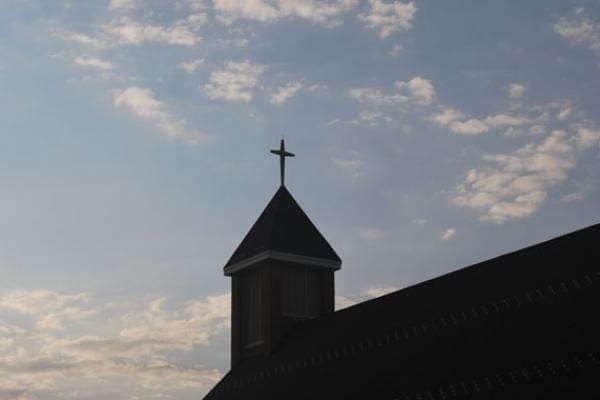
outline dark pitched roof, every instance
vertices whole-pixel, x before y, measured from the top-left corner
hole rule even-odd
[[[587,228],[543,243],[492,259],[313,320],[299,323],[283,341],[281,348],[269,357],[248,360],[230,371],[204,400],[268,399],[444,400],[457,398],[480,399],[531,399],[600,398],[600,320],[598,316],[600,305],[600,223]]]
[[[340,258],[297,203],[285,186],[281,186],[274,195],[262,213],[228,261],[225,267],[260,253],[267,250],[277,251],[299,255],[338,261]]]

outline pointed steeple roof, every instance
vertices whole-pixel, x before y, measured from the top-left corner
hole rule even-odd
[[[330,267],[338,269],[341,262],[340,258],[304,212],[283,184],[277,191],[260,216],[224,267],[226,275],[262,259],[273,258]]]

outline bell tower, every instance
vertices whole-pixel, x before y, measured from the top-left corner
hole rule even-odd
[[[270,151],[280,157],[281,185],[262,213],[224,267],[224,274],[232,278],[231,329],[231,364],[232,368],[250,358],[268,356],[284,344],[284,336],[298,321],[315,318],[334,311],[334,272],[341,268],[341,260],[333,249],[300,207],[284,184],[285,172],[285,158],[295,156],[285,150],[285,145],[282,139],[280,149]]]

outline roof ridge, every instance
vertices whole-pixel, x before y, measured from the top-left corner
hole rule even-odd
[[[272,242],[272,237],[274,229],[275,223],[277,219],[278,212],[281,206],[282,201],[281,197],[283,192],[288,190],[282,184],[277,190],[274,197],[273,197],[272,201],[276,201],[273,208],[273,215],[270,221],[269,221],[266,238],[267,248]]]

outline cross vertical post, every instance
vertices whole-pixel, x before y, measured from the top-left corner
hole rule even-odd
[[[285,148],[284,139],[281,139],[280,145],[280,149],[278,150],[272,150],[270,151],[271,153],[279,156],[280,160],[280,172],[281,186],[285,186],[284,182],[285,180],[285,158],[288,157],[295,157],[295,154],[286,151]]]

